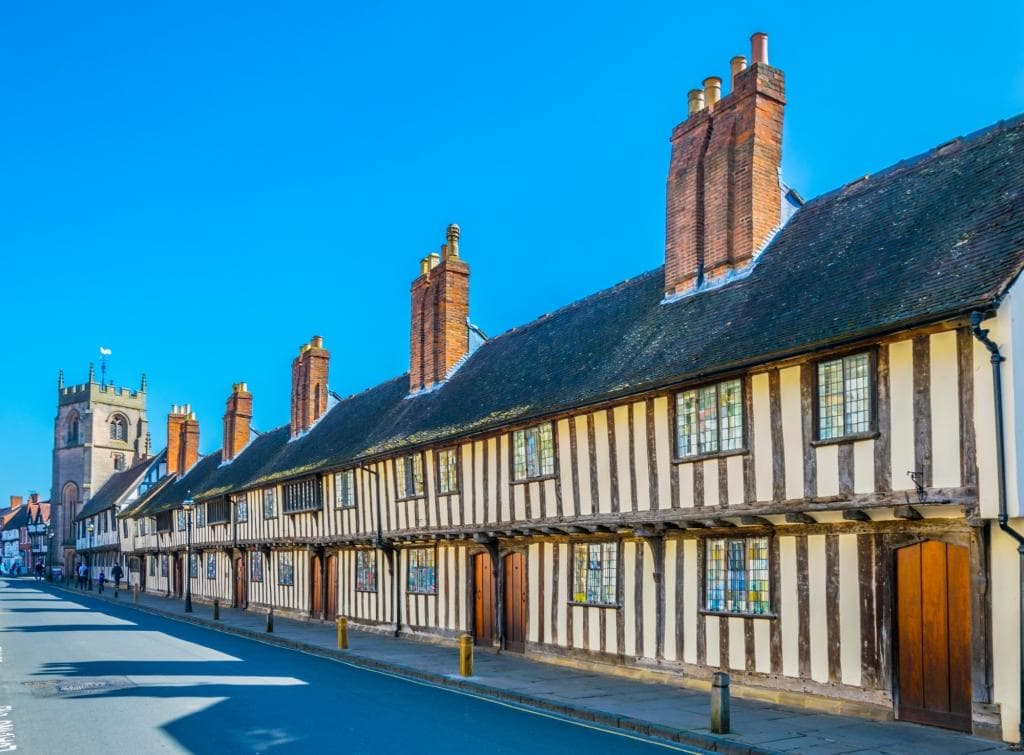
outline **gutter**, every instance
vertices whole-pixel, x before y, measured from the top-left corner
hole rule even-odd
[[[1019,561],[1019,593],[1018,597],[1019,639],[1019,707],[1024,711],[1024,536],[1008,525],[1005,460],[1005,431],[1003,417],[1003,408],[1001,366],[1006,360],[1000,353],[998,345],[988,337],[988,330],[980,327],[984,315],[977,311],[971,313],[971,326],[974,337],[987,348],[991,356],[995,418],[998,504],[998,527],[1016,541]],[[1020,715],[1018,729],[1019,743],[1024,746],[1024,715]]]

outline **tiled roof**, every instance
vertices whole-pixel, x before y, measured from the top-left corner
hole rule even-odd
[[[307,435],[288,443],[287,425],[260,437],[228,466],[204,460],[186,478],[161,493],[165,504],[188,488],[196,498],[207,498],[272,480],[333,468],[408,446],[431,443],[821,348],[826,346],[994,307],[1024,265],[1024,116],[903,162],[808,202],[788,222],[745,275],[719,288],[664,302],[663,271],[660,267],[487,341],[439,388],[408,399],[405,375],[338,402]]]
[[[75,520],[79,521],[109,508],[122,500],[141,480],[153,464],[158,464],[163,459],[164,451],[155,456],[141,460],[128,469],[113,474],[96,493],[85,504]]]

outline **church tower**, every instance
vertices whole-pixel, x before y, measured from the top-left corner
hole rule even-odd
[[[146,379],[143,374],[138,390],[115,387],[112,382],[97,382],[94,367],[90,363],[88,381],[77,385],[65,385],[62,371],[58,377],[57,408],[54,429],[51,500],[51,520],[54,536],[51,540],[51,564],[63,564],[66,573],[74,565],[75,555],[74,519],[91,496],[115,473],[128,468],[150,455],[150,441],[146,411]]]

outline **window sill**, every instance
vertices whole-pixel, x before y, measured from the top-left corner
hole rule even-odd
[[[520,479],[510,481],[512,485],[525,485],[534,482],[553,480],[557,479],[557,474],[553,473],[550,474]]]
[[[720,452],[709,453],[683,457],[674,457],[671,461],[675,464],[698,462],[735,456],[740,456],[749,454],[749,449],[745,448],[731,450]]]
[[[412,495],[398,496],[395,498],[395,502],[403,502],[417,500],[426,500],[426,493],[419,493]]]
[[[437,597],[437,591],[429,592],[408,590],[407,593],[409,595],[421,595],[431,597]]]
[[[319,505],[314,507],[308,508],[297,509],[289,511],[284,512],[285,515],[294,515],[308,513],[318,513],[321,511],[321,507]]]
[[[703,609],[699,609],[698,614],[706,616],[712,616],[731,617],[747,619],[778,619],[778,613],[758,613],[740,612],[718,611]]]
[[[622,607],[620,603],[615,603],[609,604],[586,602],[572,601],[568,601],[568,606],[575,606],[587,608],[614,609],[619,609]]]
[[[878,430],[848,435],[835,438],[823,439],[819,439],[810,441],[811,447],[820,447],[845,443],[850,443],[863,440],[877,439],[881,435]]]

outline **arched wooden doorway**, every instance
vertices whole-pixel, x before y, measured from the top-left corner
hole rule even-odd
[[[247,607],[246,580],[246,575],[245,560],[243,556],[237,556],[234,560],[234,578],[233,607],[243,609]]]
[[[514,552],[504,556],[504,589],[503,602],[505,645],[507,650],[521,652],[525,651],[527,611],[526,571],[525,556],[520,552]]]
[[[487,553],[478,553],[473,560],[474,621],[474,639],[476,644],[488,646],[493,643],[496,627],[496,602],[495,587],[491,555]]]
[[[310,562],[311,608],[311,616],[315,618],[322,618],[323,614],[323,589],[322,566],[322,560],[320,555],[313,555]]]
[[[173,591],[175,597],[183,597],[183,567],[184,555],[177,555],[172,558],[173,580]]]
[[[969,551],[965,547],[929,540],[896,550],[898,710],[899,719],[966,731],[971,731],[971,617]]]

